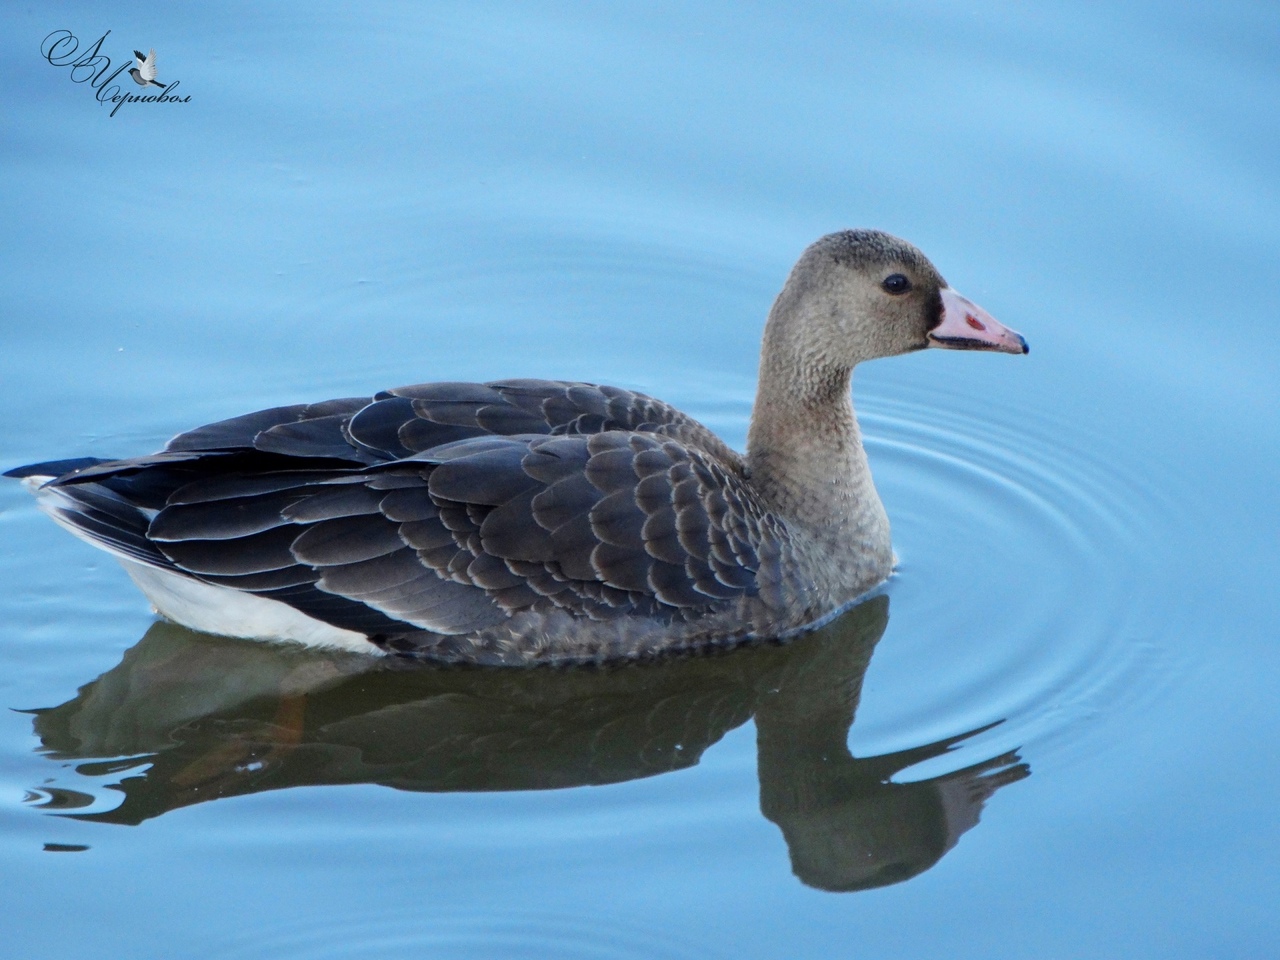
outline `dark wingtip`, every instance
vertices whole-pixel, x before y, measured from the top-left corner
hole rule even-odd
[[[139,51],[135,50],[134,54],[137,59],[145,61],[146,57],[144,54]]]
[[[1019,335],[1019,339],[1021,344],[1023,356],[1029,354],[1030,350],[1029,345],[1026,340],[1023,336]]]
[[[13,468],[4,472],[2,476],[21,479],[33,476],[47,476],[58,477],[109,461],[102,458],[80,458],[32,464]]]

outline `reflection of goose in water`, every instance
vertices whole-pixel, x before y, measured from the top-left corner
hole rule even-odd
[[[620,782],[696,765],[706,748],[755,715],[758,732],[761,811],[782,829],[799,879],[822,889],[851,890],[900,881],[930,867],[975,823],[986,800],[996,789],[1028,774],[1013,752],[929,780],[897,784],[889,778],[910,765],[942,754],[977,730],[882,757],[853,758],[846,741],[872,652],[887,623],[888,599],[880,596],[788,646],[766,646],[708,657],[604,669],[488,671],[391,666],[381,661],[209,638],[166,624],[155,624],[121,662],[62,706],[37,711],[33,724],[47,754],[91,776],[128,771],[116,787],[125,797],[115,810],[70,815],[87,820],[135,824],[177,808],[218,798],[304,785],[372,783],[421,792],[545,789]],[[82,791],[44,787],[43,806],[63,811],[97,801]]]

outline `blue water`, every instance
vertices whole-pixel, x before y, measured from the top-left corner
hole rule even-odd
[[[1273,328],[1280,269],[1280,13],[1264,3],[1175,8],[1160,4],[559,5],[228,5],[200,9],[54,3],[0,13],[5,109],[0,198],[7,233],[0,268],[0,468],[58,456],[143,454],[188,426],[270,405],[351,395],[411,382],[534,376],[610,382],[662,396],[744,445],[762,318],[800,249],[834,228],[876,226],[915,241],[957,288],[1029,338],[1028,358],[929,352],[859,368],[854,395],[902,565],[877,601],[794,646],[615,673],[378,672],[362,661],[220,640],[159,624],[116,563],[53,527],[15,483],[0,489],[0,854],[6,889],[1,955],[19,957],[1267,957],[1280,942],[1278,637],[1280,378]],[[99,105],[92,87],[41,57],[41,39],[61,29],[113,60],[156,47],[160,81],[179,80],[186,103]]]

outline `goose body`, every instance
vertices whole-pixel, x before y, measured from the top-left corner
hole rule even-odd
[[[803,254],[770,312],[762,350],[760,381],[746,456],[737,454],[703,425],[665,403],[630,390],[584,383],[538,380],[421,384],[353,398],[264,410],[182,433],[158,453],[134,459],[58,461],[11,470],[34,490],[43,509],[72,532],[117,556],[160,614],[187,626],[220,634],[455,661],[516,665],[630,658],[785,634],[818,623],[886,579],[893,566],[888,520],[872,483],[850,396],[850,374],[857,362],[933,346],[1026,353],[1025,341],[948,287],[926,258],[908,243],[875,231],[849,231],[824,237]]]

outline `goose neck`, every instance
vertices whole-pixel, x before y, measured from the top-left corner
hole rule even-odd
[[[851,369],[836,370],[824,374],[811,370],[799,370],[766,360],[762,365],[760,387],[750,429],[747,459],[754,485],[779,515],[792,522],[831,534],[848,533],[851,526],[861,527],[884,516],[874,489],[851,397]]]

